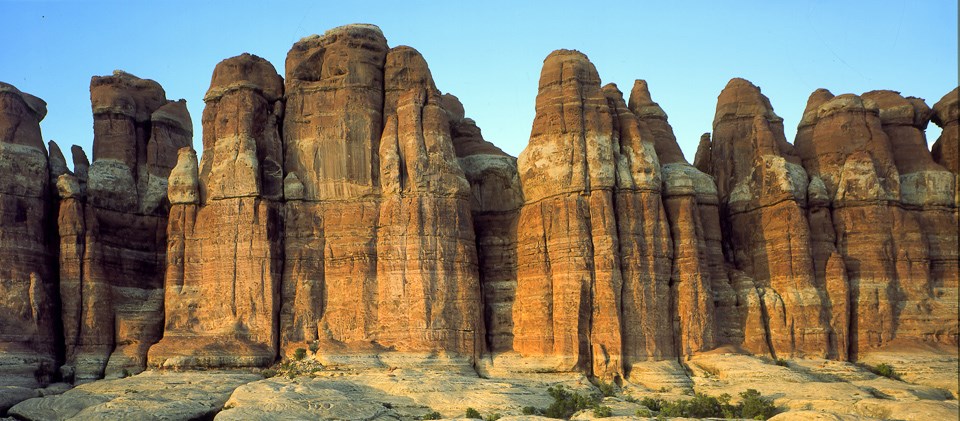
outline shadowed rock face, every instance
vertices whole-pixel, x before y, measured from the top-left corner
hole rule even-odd
[[[960,94],[960,88],[956,88],[947,94],[934,105],[932,118],[933,122],[942,128],[942,133],[932,148],[933,157],[935,161],[956,174],[960,172],[960,130],[958,124],[958,117],[960,113],[958,106]]]
[[[0,364],[0,384],[27,387],[45,386],[56,369],[56,353],[59,340],[55,320],[58,316],[56,285],[49,229],[54,223],[49,212],[52,204],[48,189],[49,183],[48,161],[41,136],[39,123],[46,114],[46,104],[38,98],[20,91],[12,85],[0,83],[0,263]]]
[[[65,343],[66,375],[73,374],[77,381],[120,376],[125,372],[139,372],[146,366],[146,350],[161,337],[163,318],[163,278],[166,243],[165,229],[169,206],[166,196],[167,178],[177,159],[177,149],[191,144],[192,124],[184,101],[168,101],[162,88],[155,82],[118,71],[110,76],[92,77],[90,90],[94,121],[94,160],[89,165],[81,149],[74,148],[74,175],[61,175],[56,184],[61,197],[58,228],[60,237],[60,290]]]

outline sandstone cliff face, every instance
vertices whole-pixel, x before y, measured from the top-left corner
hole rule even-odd
[[[958,124],[958,117],[960,113],[957,106],[960,101],[960,88],[956,88],[947,94],[934,105],[932,118],[933,122],[942,128],[942,133],[932,148],[933,157],[935,161],[956,174],[960,172],[960,130]]]
[[[49,212],[52,205],[48,189],[49,179],[48,161],[41,136],[39,123],[46,114],[46,104],[41,99],[20,91],[12,85],[0,83],[0,263],[0,364],[0,384],[12,386],[37,387],[49,381],[56,368],[57,346],[59,339],[55,320],[58,315],[56,285],[49,229],[53,226]]]
[[[524,200],[517,167],[517,160],[483,138],[480,129],[472,119],[465,118],[463,106],[457,98],[449,93],[441,98],[449,120],[452,139],[459,163],[471,187],[470,204],[476,238],[479,274],[483,301],[483,325],[486,333],[485,350],[492,354],[513,351],[513,307],[516,295],[517,279],[517,226],[520,208]]]
[[[803,210],[807,197],[807,175],[783,134],[782,120],[775,114],[769,101],[756,86],[742,79],[732,79],[719,96],[710,153],[710,172],[716,179],[721,206],[720,216],[723,221],[723,239],[727,260],[747,277],[742,281],[753,282],[759,301],[745,307],[747,326],[743,329],[757,331],[757,326],[750,326],[758,311],[764,335],[745,334],[743,346],[752,352],[779,355],[801,354],[825,356],[831,353],[828,336],[829,322],[825,319],[824,290],[817,285],[811,253],[811,233]],[[755,293],[747,288],[746,293],[751,296]]]
[[[625,375],[632,362],[674,356],[669,284],[673,249],[666,218],[660,203],[660,172],[652,136],[640,126],[636,118],[627,108],[619,91],[611,85],[602,90],[596,69],[582,53],[560,49],[548,56],[544,63],[530,144],[517,161],[525,200],[519,216],[517,293],[514,308],[514,349],[523,356],[540,358],[560,370],[584,369],[607,379]]]
[[[416,50],[405,46],[389,49],[380,30],[374,26],[354,25],[329,30],[324,36],[306,38],[295,44],[288,55],[286,87],[287,103],[284,125],[285,170],[295,197],[287,196],[284,281],[281,316],[282,346],[286,352],[314,343],[328,355],[361,353],[367,355],[377,349],[424,355],[443,353],[469,360],[476,356],[483,341],[476,250],[470,208],[470,189],[454,153],[448,120],[425,60]]]
[[[271,363],[277,356],[279,295],[282,258],[282,175],[280,171],[281,147],[278,124],[282,111],[282,80],[270,63],[256,56],[245,54],[222,61],[216,68],[205,98],[203,159],[198,168],[196,154],[188,148],[180,150],[177,165],[170,177],[169,192],[172,205],[167,232],[167,264],[165,282],[165,323],[163,340],[149,350],[150,365],[176,367],[262,366]]]
[[[955,177],[931,159],[923,132],[931,112],[921,99],[903,97],[893,91],[873,91],[860,97],[848,94],[835,96],[821,89],[812,95],[796,141],[797,149],[810,175],[811,223],[826,231],[832,226],[836,236],[822,236],[821,244],[835,242],[836,252],[822,245],[817,257],[826,273],[831,301],[837,297],[849,307],[850,317],[846,338],[841,338],[842,327],[835,329],[838,342],[847,342],[847,357],[854,359],[862,352],[892,343],[896,339],[917,339],[935,342],[956,343],[956,314],[957,242],[956,206],[950,192],[955,190]],[[841,296],[843,289],[830,288],[830,274],[842,262],[849,283],[848,296]]]
[[[66,360],[64,374],[80,381],[144,370],[147,348],[161,337],[163,318],[163,281],[166,223],[168,208],[166,197],[167,176],[176,161],[176,150],[191,143],[192,127],[185,103],[166,100],[163,89],[155,82],[118,71],[111,76],[94,77],[91,82],[91,100],[94,116],[94,157],[92,165],[86,164],[86,157],[78,148],[74,150],[75,175],[62,175],[57,183],[61,198],[59,216],[60,252],[60,289]]]

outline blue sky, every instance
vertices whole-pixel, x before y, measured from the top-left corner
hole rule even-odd
[[[515,156],[527,145],[542,60],[555,48],[577,49],[587,54],[598,69],[603,83],[615,82],[627,95],[634,79],[647,79],[654,99],[665,109],[688,160],[692,161],[700,134],[711,130],[717,95],[732,76],[745,78],[760,86],[784,121],[790,142],[809,94],[820,86],[838,94],[890,89],[926,99],[930,106],[958,85],[957,2],[953,0],[909,1],[685,1],[573,2],[350,1],[276,2],[216,1],[114,2],[92,1],[0,1],[0,40],[0,79],[47,101],[49,114],[42,124],[44,138],[56,140],[64,150],[76,143],[92,154],[92,120],[88,89],[90,77],[119,69],[160,82],[170,99],[186,98],[195,126],[195,146],[200,150],[200,116],[213,68],[220,60],[247,52],[267,58],[282,76],[284,59],[291,45],[302,37],[348,23],[362,22],[380,25],[391,46],[411,45],[425,55],[439,89],[457,95],[488,139]],[[927,138],[932,144],[940,129],[931,124]]]

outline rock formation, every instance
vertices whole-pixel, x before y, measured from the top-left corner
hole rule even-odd
[[[482,343],[478,274],[468,184],[456,160],[447,117],[426,63],[417,51],[406,46],[389,49],[379,28],[366,25],[351,25],[330,30],[322,36],[305,38],[293,46],[287,58],[284,170],[293,196],[287,196],[284,280],[280,321],[284,353],[309,345],[327,355],[373,354],[390,350],[406,354],[430,355],[443,354],[472,361]]]
[[[775,114],[769,101],[756,86],[743,79],[732,79],[719,96],[710,151],[710,170],[717,182],[726,258],[745,277],[735,276],[742,281],[753,282],[759,300],[743,309],[749,313],[759,312],[764,336],[745,333],[743,346],[754,353],[780,355],[804,354],[824,356],[830,353],[827,334],[829,326],[824,318],[824,290],[817,287],[812,257],[810,229],[803,211],[807,197],[807,175],[783,134],[782,119]],[[748,314],[746,329],[758,331],[749,321],[758,319],[754,315]],[[748,288],[745,293],[751,296],[755,293]]]
[[[82,381],[140,371],[145,368],[147,349],[161,337],[164,301],[163,279],[166,242],[164,233],[168,210],[166,195],[167,176],[176,162],[176,151],[192,142],[192,125],[184,101],[168,101],[159,83],[118,71],[111,76],[92,77],[90,90],[94,119],[94,153],[92,165],[87,166],[86,157],[78,147],[74,149],[74,175],[61,175],[56,183],[61,199],[58,228],[60,236],[60,291],[65,352],[64,375]]]
[[[165,323],[162,340],[149,351],[149,363],[156,366],[175,367],[226,367],[267,365],[277,357],[279,297],[282,261],[282,151],[278,123],[282,115],[283,81],[270,63],[260,57],[246,54],[222,61],[216,66],[206,97],[203,118],[203,158],[198,167],[196,155],[190,148],[181,149],[168,185],[171,208],[167,232],[167,261],[165,279]]]
[[[942,132],[932,148],[933,159],[938,163],[956,174],[960,172],[960,129],[958,129],[958,118],[960,118],[960,111],[958,111],[958,103],[960,103],[960,88],[956,88],[947,94],[934,105],[932,118],[933,122],[942,128]]]
[[[447,112],[453,144],[461,167],[471,187],[470,203],[476,238],[479,273],[484,306],[483,321],[486,333],[486,350],[492,355],[513,350],[513,312],[517,283],[517,226],[520,208],[524,200],[517,167],[517,160],[483,138],[480,129],[472,119],[465,117],[463,106],[457,97],[446,93],[442,98],[444,108]]]
[[[49,169],[39,124],[47,112],[45,101],[0,82],[0,384],[7,386],[37,387],[49,381],[56,368],[57,346],[59,342],[56,319],[59,313],[56,289],[56,277],[50,229],[54,226],[50,212],[52,204],[49,189]]]
[[[862,382],[862,369],[832,360],[887,361],[885,352],[923,348],[936,355],[917,360],[941,368],[939,348],[956,349],[958,338],[958,102],[956,89],[930,108],[922,100],[886,90],[836,96],[824,89],[812,92],[791,145],[767,96],[745,79],[732,79],[719,95],[712,131],[702,137],[692,166],[684,157],[664,110],[653,99],[646,81],[634,81],[628,102],[615,84],[605,84],[584,53],[559,49],[544,59],[529,144],[516,159],[486,140],[457,97],[439,91],[424,57],[410,46],[391,47],[375,25],[348,25],[297,41],[287,55],[284,78],[264,59],[246,53],[218,63],[205,98],[201,157],[192,147],[192,123],[184,101],[169,101],[158,83],[121,72],[91,80],[94,139],[92,164],[80,147],[72,147],[72,171],[55,141],[45,154],[39,128],[46,104],[6,84],[0,84],[0,389],[0,415],[16,402],[63,388],[38,389],[56,378],[79,383],[134,374],[147,368],[264,368],[281,359],[299,360],[283,367],[386,367],[407,375],[437,368],[483,374],[565,372],[583,386],[584,375],[633,387],[705,388],[688,378],[703,372],[735,373],[783,356],[794,360],[773,370],[800,383],[837,368],[852,381]],[[46,414],[110,414],[133,393],[121,387],[138,379],[119,379],[83,387],[60,399],[32,400],[10,410],[16,416],[41,419]],[[276,386],[292,397],[299,386],[272,380],[244,389],[233,417],[260,413],[258,391]],[[435,393],[391,373],[371,382]],[[931,152],[926,148],[925,128],[931,119],[945,130]],[[375,414],[404,414],[372,401],[360,404]],[[205,417],[217,411],[204,404],[186,411]],[[868,395],[867,388],[849,384],[835,389]],[[319,379],[308,393],[329,393]],[[880,379],[877,388],[906,393]],[[917,393],[943,400],[931,387]],[[210,403],[223,405],[225,388]],[[153,392],[140,401],[164,400]],[[934,407],[949,414],[951,403]]]
[[[797,149],[810,176],[810,222],[829,235],[821,235],[815,254],[818,270],[824,270],[831,302],[839,298],[840,305],[849,307],[849,325],[834,327],[838,343],[846,342],[847,354],[838,357],[856,359],[859,353],[893,343],[895,339],[924,340],[934,342],[956,343],[957,331],[956,314],[957,244],[956,205],[950,193],[955,190],[955,176],[934,162],[927,150],[923,132],[931,112],[921,99],[903,97],[893,91],[875,91],[859,96],[848,94],[835,97],[826,90],[818,90],[811,95],[796,141]],[[831,283],[838,284],[842,265],[849,288],[830,288]]]

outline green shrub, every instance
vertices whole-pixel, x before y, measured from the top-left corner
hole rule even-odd
[[[740,393],[741,401],[739,405],[741,418],[758,419],[766,420],[776,414],[776,408],[771,401],[762,397],[759,392],[753,389],[749,389]]]
[[[522,408],[522,414],[525,415],[541,415],[545,412],[542,409],[531,406],[526,406]]]
[[[616,387],[611,383],[607,383],[599,380],[596,384],[602,395],[602,396],[607,397],[616,396]]]
[[[484,421],[496,421],[503,417],[502,416],[500,413],[492,413],[494,414],[489,414],[488,416],[484,418]]]
[[[311,353],[316,354],[319,349],[320,344],[319,341],[312,341],[309,346],[309,351],[310,349]]]
[[[881,363],[876,366],[867,366],[870,371],[877,375],[892,379],[898,380],[900,379],[892,366],[885,363]]]
[[[604,418],[612,416],[612,409],[608,406],[603,405],[599,405],[594,407],[593,411],[593,415],[598,418]]]
[[[306,349],[302,348],[297,348],[294,353],[294,360],[298,361],[303,360],[306,356]]]
[[[421,418],[424,420],[439,420],[443,418],[441,414],[440,413],[436,411],[432,411],[432,412],[426,414]]]
[[[545,417],[568,419],[578,411],[596,406],[599,400],[593,396],[585,396],[578,393],[569,391],[561,385],[548,388],[548,392],[554,401],[544,412]]]
[[[473,408],[469,407],[468,407],[465,412],[465,418],[472,419],[480,419],[482,418],[480,412]]]
[[[661,399],[656,399],[645,397],[640,400],[640,404],[646,407],[652,411],[657,412],[661,411],[662,405],[665,401]]]
[[[261,375],[265,378],[270,378],[275,376],[278,374],[277,370],[273,369],[266,369],[262,371],[261,370]]]
[[[645,408],[641,408],[637,410],[635,414],[638,417],[653,417],[653,412],[649,409]]]
[[[779,366],[786,367],[790,366],[789,365],[787,361],[785,359],[781,358],[777,358],[775,361],[775,364]]]

